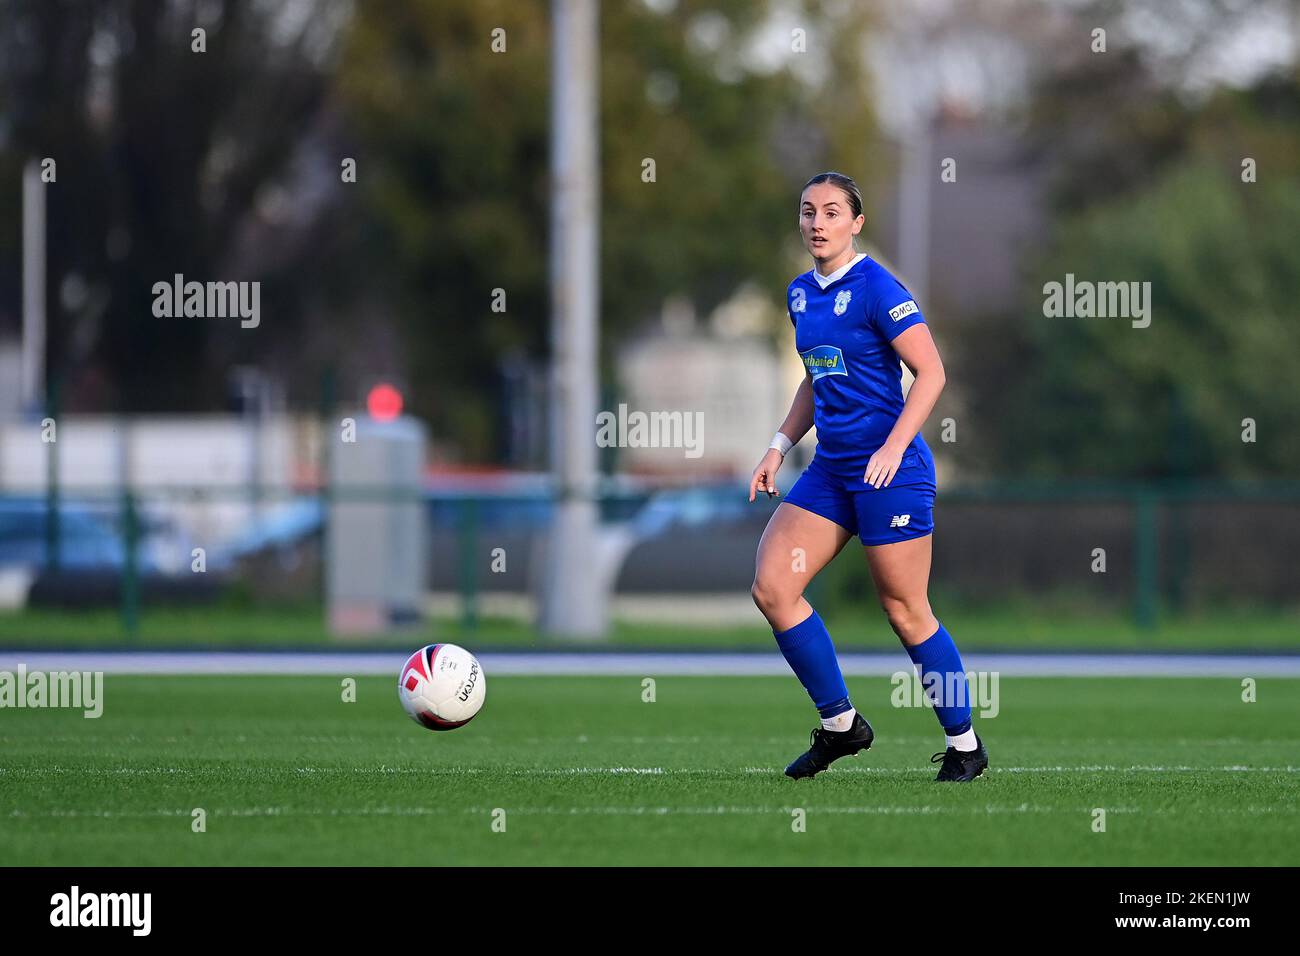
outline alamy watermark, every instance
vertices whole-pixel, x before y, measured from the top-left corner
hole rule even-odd
[[[599,412],[596,418],[597,429],[596,442],[598,447],[657,448],[683,448],[687,459],[700,458],[703,454],[703,412],[659,411],[629,411],[626,404],[620,403],[617,413],[608,410]]]
[[[0,708],[52,708],[81,709],[86,719],[98,719],[103,713],[103,672],[59,671],[28,671],[25,665],[19,664],[16,671],[0,670]]]
[[[154,296],[153,315],[159,318],[196,317],[203,318],[226,318],[239,317],[241,328],[256,328],[260,323],[260,282],[254,281],[202,282],[185,280],[183,274],[176,273],[172,282],[162,281],[154,283],[152,290]]]
[[[1043,285],[1043,316],[1051,318],[1106,318],[1111,317],[1131,319],[1133,328],[1147,328],[1151,321],[1151,282],[1095,282],[1088,280],[1076,280],[1073,273],[1067,273],[1064,283],[1052,281]]]
[[[957,707],[966,706],[978,709],[980,718],[994,718],[999,712],[999,672],[976,671],[947,673],[931,672],[920,679],[915,672],[897,671],[891,677],[891,705],[897,708],[931,706]]]
[[[56,893],[50,898],[51,911],[49,921],[52,927],[119,927],[130,928],[134,936],[148,936],[151,931],[151,910],[152,894],[148,892],[101,893],[83,892],[78,885],[72,885],[68,893]]]

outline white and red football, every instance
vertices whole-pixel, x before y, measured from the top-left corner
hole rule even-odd
[[[442,731],[455,729],[469,722],[481,710],[485,697],[485,676],[477,659],[465,649],[453,644],[440,643],[427,646],[409,656],[400,672],[398,690],[402,705],[411,718],[430,730]]]

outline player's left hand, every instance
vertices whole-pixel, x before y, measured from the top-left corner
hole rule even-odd
[[[876,488],[889,485],[900,466],[903,454],[903,450],[894,450],[887,445],[881,447],[869,460],[864,476],[864,482],[872,485]]]

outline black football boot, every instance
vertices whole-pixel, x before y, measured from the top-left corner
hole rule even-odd
[[[830,731],[820,727],[814,729],[810,736],[811,748],[795,760],[785,770],[786,775],[796,779],[813,776],[825,769],[836,759],[870,749],[875,735],[870,725],[858,712],[849,730],[840,732]]]
[[[981,775],[988,766],[988,754],[983,742],[976,733],[977,748],[972,751],[961,751],[949,746],[945,752],[933,754],[931,763],[942,761],[942,765],[935,779],[936,782],[968,782]]]

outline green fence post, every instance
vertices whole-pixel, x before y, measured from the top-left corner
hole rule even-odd
[[[47,385],[45,417],[51,421],[55,430],[51,441],[47,442],[47,455],[45,537],[45,548],[46,567],[52,571],[57,571],[61,564],[61,539],[59,490],[58,419],[58,382],[52,378]]]
[[[333,418],[336,408],[336,373],[333,365],[328,365],[321,371],[319,417],[321,425],[320,461],[318,462],[317,489],[321,518],[317,587],[320,604],[328,630],[328,558],[329,523],[331,518],[334,495],[332,473],[335,450],[334,445],[340,434],[340,424]]]
[[[1188,583],[1191,566],[1193,545],[1189,529],[1189,509],[1187,496],[1181,494],[1166,511],[1169,528],[1168,556],[1165,562],[1166,592],[1167,597],[1163,605],[1166,611],[1175,614],[1185,614],[1188,604]]]
[[[478,540],[477,529],[477,502],[472,498],[466,498],[461,502],[460,519],[462,614],[462,629],[468,632],[476,631],[478,622],[477,565]]]
[[[1159,499],[1155,493],[1148,489],[1138,492],[1135,501],[1135,589],[1134,610],[1135,622],[1138,628],[1145,631],[1151,631],[1156,627],[1158,614],[1158,590],[1159,542],[1158,507]]]
[[[334,488],[332,478],[334,432],[329,421],[322,418],[323,426],[317,491],[317,499],[321,517],[316,586],[319,605],[328,628],[329,584],[328,571],[330,526],[334,496]]]
[[[138,524],[134,496],[128,487],[123,493],[122,502],[122,523],[124,542],[124,561],[121,582],[121,610],[123,627],[128,637],[133,639],[138,635],[139,587],[137,560]]]

